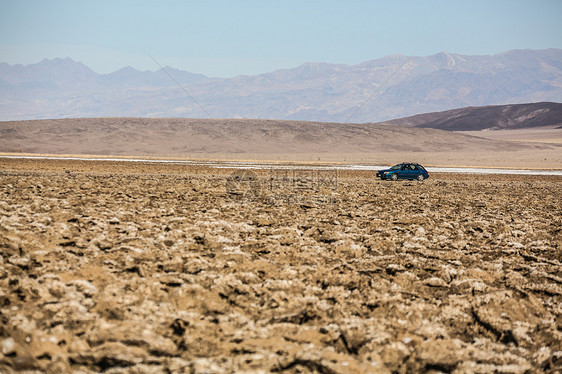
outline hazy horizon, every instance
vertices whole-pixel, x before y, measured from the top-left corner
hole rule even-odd
[[[393,54],[367,60],[352,64],[340,64],[321,61],[304,61],[296,65],[281,67],[275,70],[259,72],[255,74],[241,74],[237,76],[251,76],[266,74],[281,70],[291,70],[307,64],[316,64],[339,65],[351,67],[372,61],[383,59],[396,56],[408,57],[412,58],[417,57],[429,57],[441,54],[455,55],[459,56],[468,57],[493,56],[520,50],[538,51],[540,50],[526,49],[515,49],[513,50],[508,50],[488,55],[476,55],[470,56],[448,51],[441,51],[431,55],[417,56],[412,55],[408,56],[403,54]],[[162,68],[156,64],[155,67],[147,69],[138,69],[130,65],[124,65],[112,71],[102,73],[96,70],[86,63],[86,62],[74,59],[69,56],[58,56],[50,58],[45,57],[38,61],[24,64],[19,63],[15,64],[11,64],[5,61],[0,61],[0,63],[7,63],[8,65],[15,66],[19,65],[23,66],[36,65],[40,64],[46,61],[55,61],[59,60],[63,61],[69,59],[77,63],[81,63],[98,75],[107,75],[112,74],[124,69],[131,68],[141,72],[149,72],[154,73],[159,71]],[[200,74],[204,75],[208,78],[228,79],[238,77],[236,76],[228,77],[218,77],[210,76],[200,73],[184,70],[172,65],[165,65],[164,68],[171,68],[194,74]],[[548,48],[542,50],[562,50],[561,48]]]
[[[137,71],[125,68],[108,75],[99,75],[73,60],[53,60],[33,65],[19,66],[0,64],[1,95],[4,99],[0,101],[0,117],[5,120],[49,118],[116,117],[251,118],[339,122],[377,122],[414,115],[464,107],[539,102],[562,102],[562,90],[559,85],[561,73],[558,67],[562,58],[562,49],[543,50],[514,50],[495,55],[479,56],[440,54],[429,56],[397,56],[374,60],[353,66],[319,64],[279,70],[261,75],[216,79],[179,70],[166,69],[173,79],[163,72]],[[186,96],[183,86],[191,93]],[[181,82],[181,89],[176,82]]]
[[[149,55],[153,56],[161,65],[213,77],[229,77],[259,74],[312,62],[353,65],[391,55],[428,56],[443,52],[465,55],[491,55],[514,49],[535,49],[562,48],[562,26],[558,19],[562,11],[562,2],[549,0],[535,1],[481,1],[461,2],[439,1],[416,2],[412,0],[389,4],[381,1],[315,1],[303,2],[247,1],[227,2],[223,1],[154,3],[147,1],[98,2],[50,1],[23,0],[18,2],[0,1],[0,60],[12,64],[34,64],[45,58],[68,57],[81,62],[99,74],[107,74],[127,66],[143,71],[155,71],[159,68]]]

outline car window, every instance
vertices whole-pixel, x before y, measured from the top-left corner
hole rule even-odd
[[[391,170],[399,170],[401,166],[402,165],[396,165],[392,167],[391,166]]]
[[[402,170],[409,170],[409,166],[407,165],[403,165],[401,169]]]
[[[419,168],[417,166],[413,165],[411,166],[412,170],[419,170]]]

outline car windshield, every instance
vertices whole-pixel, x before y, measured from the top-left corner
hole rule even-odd
[[[400,169],[402,165],[401,164],[397,164],[399,165],[396,165],[390,168],[392,170],[398,170]]]

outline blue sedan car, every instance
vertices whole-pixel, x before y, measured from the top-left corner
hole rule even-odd
[[[394,166],[389,169],[381,170],[377,171],[376,176],[384,180],[389,179],[395,181],[399,179],[407,179],[412,180],[416,179],[420,181],[429,178],[429,174],[425,168],[421,165],[416,163],[402,163]]]

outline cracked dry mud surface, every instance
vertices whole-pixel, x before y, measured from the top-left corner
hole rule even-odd
[[[341,172],[330,201],[314,201],[314,191],[297,192],[304,197],[297,201],[275,201],[232,194],[224,186],[231,170],[142,164],[51,161],[22,163],[2,160],[0,175],[0,372],[213,373],[231,372],[328,373],[403,373],[407,372],[498,373],[560,372],[562,365],[562,178],[552,177],[435,174],[424,182],[389,182],[376,180],[372,172]]]

